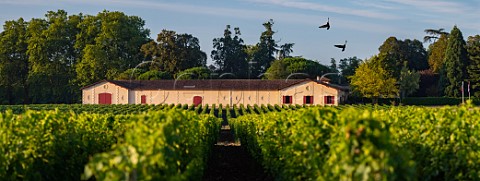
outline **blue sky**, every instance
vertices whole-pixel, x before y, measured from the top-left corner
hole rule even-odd
[[[400,39],[417,39],[422,40],[425,35],[423,30],[429,28],[444,28],[449,32],[455,24],[463,33],[465,39],[472,35],[480,34],[480,0],[458,0],[454,1],[438,0],[294,0],[172,0],[35,0],[0,0],[0,22],[17,19],[21,17],[27,20],[34,18],[43,18],[45,13],[50,10],[64,9],[70,14],[76,14],[81,13],[94,15],[105,9],[111,11],[120,11],[130,15],[138,16],[146,21],[146,28],[151,29],[151,38],[156,39],[158,33],[163,29],[173,30],[179,33],[188,33],[200,39],[202,49],[209,56],[212,49],[212,39],[223,36],[223,31],[227,24],[233,27],[239,27],[246,44],[254,44],[258,42],[260,34],[264,30],[262,23],[270,19],[274,20],[275,39],[279,41],[278,44],[295,43],[292,56],[300,56],[317,61],[328,66],[331,58],[340,59],[355,56],[363,59],[368,58],[378,53],[378,48],[389,36],[394,36]],[[348,40],[345,53],[332,46],[335,44],[343,44],[344,40]],[[325,22],[329,16],[331,27],[329,31],[317,27]]]

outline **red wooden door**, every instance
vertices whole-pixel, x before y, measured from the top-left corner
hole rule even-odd
[[[196,106],[202,104],[202,97],[200,96],[194,96],[193,101],[194,106]]]
[[[112,94],[108,93],[100,93],[98,97],[99,97],[99,99],[98,103],[101,104],[111,104]]]
[[[143,95],[141,97],[141,104],[146,104],[146,97],[147,96]]]

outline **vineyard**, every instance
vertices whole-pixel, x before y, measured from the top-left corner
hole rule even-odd
[[[262,164],[270,172],[279,180],[310,180],[314,179],[323,180],[480,180],[480,131],[479,127],[480,117],[480,110],[466,107],[425,108],[413,107],[375,107],[310,108],[297,111],[289,111],[259,115],[246,115],[230,121],[242,143]]]
[[[238,144],[253,159],[246,159],[259,165],[257,171],[266,173],[263,180],[480,180],[480,109],[470,106],[434,108],[403,106],[399,107],[363,105],[324,107],[296,105],[226,105],[171,105],[48,105],[0,106],[0,179],[5,180],[205,180],[223,180],[212,175],[241,168],[226,167],[224,162],[212,160],[220,149],[228,156],[235,147],[218,147],[228,133],[234,140],[225,141]]]

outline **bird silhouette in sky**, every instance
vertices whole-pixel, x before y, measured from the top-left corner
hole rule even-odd
[[[343,49],[342,50],[342,52],[345,50],[347,42],[347,40],[344,41],[346,42],[342,45],[334,45],[335,47]]]
[[[327,20],[327,23],[323,25],[319,26],[319,28],[326,28],[328,31],[330,27],[329,21],[329,17]]]

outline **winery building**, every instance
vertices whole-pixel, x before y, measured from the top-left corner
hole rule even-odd
[[[243,104],[245,105],[280,104],[338,105],[342,103],[347,99],[348,91],[348,87],[340,86],[334,84],[330,84],[327,79],[321,81],[309,79],[281,80],[260,80],[238,79],[217,79],[212,80],[146,80],[142,81],[138,80],[103,80],[82,88],[82,104],[185,104],[192,105],[207,104],[238,105]]]

